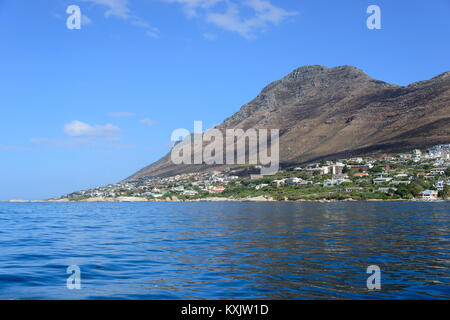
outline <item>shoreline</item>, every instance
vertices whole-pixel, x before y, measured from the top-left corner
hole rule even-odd
[[[275,200],[272,198],[266,198],[262,197],[236,199],[232,198],[225,198],[215,197],[198,199],[188,200],[171,199],[159,200],[155,199],[149,200],[145,198],[128,197],[120,198],[90,198],[82,200],[72,201],[67,199],[31,200],[4,200],[0,201],[6,203],[140,203],[144,202],[169,203],[180,203],[184,202],[188,203],[193,202],[281,202],[279,203],[288,202],[312,202],[323,203],[346,202],[419,202],[423,203],[448,202],[450,199],[445,200],[441,199],[426,200],[422,199],[386,199],[388,200],[378,199],[356,200],[350,198],[342,200],[326,200],[328,199],[312,200],[303,199],[295,200]]]

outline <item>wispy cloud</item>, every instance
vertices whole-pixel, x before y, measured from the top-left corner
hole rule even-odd
[[[197,17],[202,17],[205,21],[225,30],[238,33],[245,38],[253,38],[257,33],[266,29],[271,25],[277,25],[290,17],[297,15],[299,12],[286,10],[271,3],[270,0],[248,0],[242,1],[220,0],[164,0],[165,2],[182,4],[188,18]],[[250,9],[251,15],[245,13]],[[204,35],[207,40],[208,37]]]
[[[136,114],[131,112],[112,112],[108,113],[109,116],[114,117],[132,117],[136,116]]]
[[[101,125],[90,125],[86,123],[76,120],[64,125],[64,134],[70,137],[75,137],[98,138],[104,138],[110,140],[116,140],[120,135],[121,129],[116,126],[111,124]]]
[[[110,141],[106,142],[97,140],[92,138],[76,138],[60,139],[38,138],[31,138],[29,142],[33,145],[38,147],[55,148],[70,148],[68,149],[79,148],[90,147],[112,149],[119,150],[123,150],[132,149],[136,147],[120,144],[116,142]]]
[[[7,145],[0,144],[0,152],[16,152],[29,151],[29,149],[17,146]]]
[[[128,6],[128,0],[82,0],[80,1],[86,2],[90,2],[99,5],[107,7],[107,12],[106,10],[105,15],[106,17],[113,16],[118,17],[124,19],[128,19],[130,15],[130,10]]]
[[[145,30],[146,35],[155,38],[159,38],[160,30],[157,28],[152,26],[146,21],[142,19],[137,17],[133,17],[132,19],[131,17],[131,24],[137,27],[141,28]]]
[[[59,139],[37,138],[31,138],[30,140],[30,144],[41,147],[62,148],[72,148],[86,146],[92,146],[96,143],[93,139],[87,138],[65,139]]]
[[[164,0],[165,2],[172,3],[177,3],[183,5],[184,10],[188,17],[193,17],[198,15],[198,10],[201,9],[209,9],[224,1],[225,0]]]
[[[249,0],[243,3],[246,6],[250,8],[254,11],[254,16],[243,18],[241,15],[241,10],[237,5],[230,2],[225,13],[210,13],[206,16],[208,21],[226,30],[237,32],[242,36],[246,38],[250,38],[259,30],[267,28],[270,24],[277,25],[288,17],[296,15],[298,13],[285,10],[275,6],[267,0]]]
[[[157,124],[157,122],[153,120],[149,119],[142,119],[140,122],[145,125],[148,126],[152,126],[156,124]]]
[[[133,26],[140,28],[144,30],[146,35],[155,38],[159,38],[160,33],[159,29],[153,26],[147,21],[133,14],[129,7],[129,0],[80,0],[84,2],[88,2],[105,7],[106,6],[105,17],[109,17],[111,16],[130,21]]]

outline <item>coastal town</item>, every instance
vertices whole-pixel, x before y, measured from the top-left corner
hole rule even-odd
[[[339,201],[400,200],[435,201],[448,199],[450,184],[450,144],[435,146],[426,150],[416,149],[393,156],[383,156],[378,158],[360,157],[345,159],[337,159],[284,168],[272,176],[260,176],[258,166],[248,166],[228,168],[199,173],[189,173],[161,178],[148,177],[71,193],[50,201],[85,201],[89,202],[104,201],[122,202],[133,201]]]

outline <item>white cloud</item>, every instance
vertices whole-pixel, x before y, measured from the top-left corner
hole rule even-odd
[[[133,117],[137,115],[135,113],[127,112],[111,112],[107,114],[112,117]]]
[[[146,35],[147,35],[154,38],[159,38],[159,36],[160,30],[157,28],[152,26],[146,21],[142,19],[137,17],[133,17],[132,19],[131,17],[131,24],[137,27],[142,28],[146,30]]]
[[[145,125],[149,126],[153,126],[153,125],[157,124],[157,122],[153,120],[147,119],[142,119],[140,122]]]
[[[101,147],[116,148],[117,144],[115,142],[120,140],[121,129],[113,124],[99,125],[92,125],[76,120],[65,125],[63,131],[68,138],[62,139],[36,138],[31,138],[29,142],[33,145],[41,147],[62,148],[93,147]]]
[[[108,8],[105,13],[105,17],[114,16],[125,19],[129,18],[130,12],[129,8],[128,7],[128,0],[82,0],[80,1],[86,2],[90,2],[99,5],[105,6]]]
[[[189,17],[193,17],[198,15],[198,9],[207,9],[211,8],[215,6],[219,3],[224,2],[224,0],[164,0],[165,2],[172,3],[177,3],[183,5],[185,12],[188,16]]]
[[[70,137],[80,137],[95,138],[116,139],[119,137],[121,130],[120,128],[111,124],[101,125],[90,125],[80,121],[76,120],[69,123],[64,126],[64,134]]]
[[[228,31],[235,32],[246,38],[252,38],[257,32],[265,29],[270,25],[278,25],[289,17],[299,14],[294,11],[289,11],[274,5],[268,0],[248,0],[242,1],[220,0],[164,0],[165,2],[181,4],[189,17],[200,16],[201,12],[205,13],[202,16],[205,21],[215,25],[218,27]],[[219,4],[226,9],[219,11],[217,7]],[[253,14],[249,15],[244,13],[250,9]]]
[[[141,18],[133,14],[129,8],[128,0],[81,0],[87,2],[102,6],[107,7],[107,11],[105,13],[105,17],[109,17],[112,16],[126,20],[129,20],[131,24],[137,27],[141,28],[145,30],[145,34],[153,38],[159,38],[160,29],[154,27],[148,22]]]
[[[233,3],[229,3],[226,12],[222,13],[208,13],[206,19],[208,21],[226,30],[236,32],[246,38],[251,38],[259,30],[267,28],[269,24],[277,25],[287,18],[295,15],[298,13],[292,11],[288,11],[273,5],[267,0],[249,0],[243,3],[244,5],[250,8],[254,11],[254,15],[251,17],[243,18],[239,7]]]

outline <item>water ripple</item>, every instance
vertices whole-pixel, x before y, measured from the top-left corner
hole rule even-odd
[[[417,299],[450,298],[450,203],[377,202],[373,203],[111,203],[66,203],[0,204],[0,298],[6,299]],[[370,265],[378,265],[382,271],[382,290],[368,292],[366,268]],[[82,290],[67,290],[66,285],[66,267],[77,264],[81,270]]]

